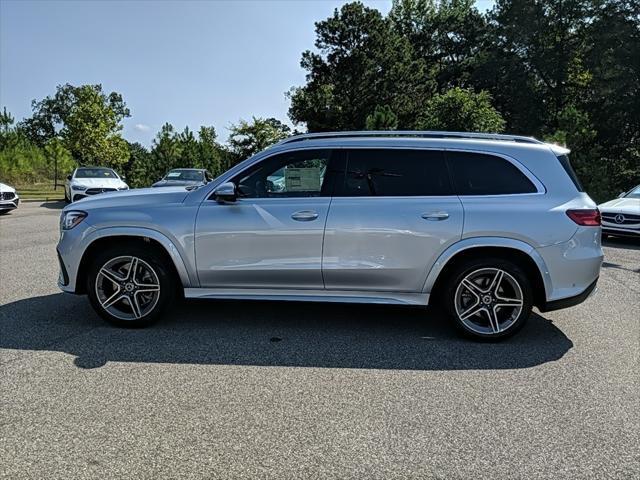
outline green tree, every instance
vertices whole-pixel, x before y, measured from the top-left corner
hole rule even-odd
[[[181,149],[181,141],[173,126],[169,123],[165,123],[154,140],[151,151],[151,161],[149,173],[149,178],[154,182],[160,179],[170,170],[180,165],[182,152]]]
[[[428,77],[435,82],[437,91],[441,92],[455,86],[469,87],[482,50],[482,43],[486,29],[487,19],[476,9],[474,0],[394,0],[389,16],[393,29],[400,35],[408,39],[417,60],[424,62]]]
[[[198,135],[198,155],[197,166],[200,168],[205,168],[215,177],[222,173],[222,148],[216,141],[217,135],[214,127],[201,126]]]
[[[121,95],[115,92],[109,94],[103,93],[101,85],[89,85],[75,86],[67,84],[58,86],[55,94],[38,102],[32,101],[33,116],[22,121],[20,127],[34,144],[43,147],[51,140],[55,138],[61,139],[76,161],[80,164],[96,164],[120,167],[127,162],[129,149],[120,134],[122,120],[131,115]]]
[[[344,5],[327,19],[316,23],[316,52],[306,51],[302,54],[301,66],[308,72],[306,86],[291,89],[288,94],[291,101],[289,116],[295,123],[305,123],[309,131],[344,130],[365,129],[367,116],[371,114],[377,105],[389,105],[398,117],[398,125],[402,128],[412,127],[415,120],[415,112],[418,106],[423,105],[434,89],[434,83],[427,77],[424,61],[414,58],[412,47],[407,38],[396,33],[390,21],[377,10],[365,7],[360,1]]]
[[[152,157],[147,149],[139,143],[128,143],[129,151],[129,160],[124,170],[128,185],[133,188],[140,188],[149,187],[156,179],[154,177],[155,171],[153,167]]]
[[[53,179],[55,185],[63,185],[66,175],[70,174],[75,167],[76,163],[71,154],[65,147],[62,141],[57,138],[53,138],[44,146],[43,151],[47,167],[49,174],[49,178]]]
[[[395,130],[398,126],[398,118],[388,105],[383,106],[377,106],[372,114],[366,117],[366,130]]]
[[[498,111],[491,104],[491,96],[486,92],[475,93],[469,89],[453,88],[443,94],[436,94],[427,104],[425,110],[419,121],[419,128],[427,130],[461,131],[468,132],[502,132],[506,123]]]
[[[236,163],[249,157],[287,137],[291,134],[291,129],[286,125],[280,121],[274,118],[259,118],[253,117],[251,123],[242,120],[236,125],[230,126],[230,134],[228,142],[231,152],[234,154]]]

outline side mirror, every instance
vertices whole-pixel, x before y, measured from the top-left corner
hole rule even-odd
[[[626,192],[621,192],[618,196],[618,198],[623,198],[625,196]]]
[[[237,194],[236,185],[232,182],[225,182],[217,187],[214,191],[215,199],[219,202],[235,202],[237,198]]]
[[[72,177],[70,174],[68,175],[67,175],[66,179],[70,181]]]

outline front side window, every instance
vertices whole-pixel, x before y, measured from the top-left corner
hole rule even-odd
[[[459,195],[493,195],[516,194],[537,193],[537,188],[518,168],[506,159],[492,155],[477,153],[448,151],[447,155],[453,176],[456,190]]]
[[[237,176],[232,180],[237,186],[240,198],[269,198],[331,196],[328,168],[330,155],[330,150],[301,150],[303,151],[288,152],[272,156],[260,162]]]
[[[355,149],[347,151],[346,172],[342,188],[337,189],[336,196],[434,196],[453,195],[453,190],[451,186],[443,152],[426,150],[392,149]]]

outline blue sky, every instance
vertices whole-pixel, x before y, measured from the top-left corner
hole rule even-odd
[[[188,1],[152,0],[126,1],[58,1],[0,0],[0,107],[5,106],[19,120],[31,113],[30,101],[52,94],[58,84],[102,83],[104,90],[121,92],[133,115],[125,123],[123,137],[149,145],[162,124],[168,121],[181,131],[187,125],[195,130],[201,125],[214,125],[221,139],[226,140],[228,125],[252,116],[275,117],[288,122],[288,103],[284,94],[291,86],[303,85],[305,73],[299,66],[301,52],[314,46],[314,22],[326,18],[345,1],[338,0]],[[391,0],[370,0],[363,2],[387,14]],[[493,0],[479,0],[476,5],[483,10],[491,7]]]

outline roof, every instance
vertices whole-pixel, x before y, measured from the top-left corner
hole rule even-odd
[[[274,147],[279,147],[300,142],[315,144],[323,142],[330,144],[345,142],[351,142],[359,140],[374,143],[378,140],[395,141],[395,142],[411,140],[416,141],[422,140],[441,141],[462,141],[467,145],[471,142],[475,143],[494,142],[545,147],[550,149],[557,155],[568,154],[569,150],[560,146],[546,143],[532,137],[492,133],[468,132],[424,131],[347,131],[343,132],[328,132],[300,134],[291,136],[277,143]],[[445,142],[439,142],[443,147]]]

